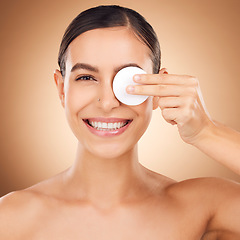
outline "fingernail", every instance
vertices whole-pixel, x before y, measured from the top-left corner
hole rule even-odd
[[[130,93],[134,92],[134,86],[131,86],[131,85],[127,87],[127,92],[132,92]]]
[[[134,80],[137,81],[135,82],[140,81],[141,77],[138,75],[134,75]]]

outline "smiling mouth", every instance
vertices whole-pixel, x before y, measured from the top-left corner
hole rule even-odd
[[[93,119],[83,119],[83,121],[89,125],[91,127],[97,130],[102,131],[114,131],[120,129],[124,127],[132,122],[132,120],[122,120],[112,121],[114,120],[104,122],[102,121],[97,121]]]

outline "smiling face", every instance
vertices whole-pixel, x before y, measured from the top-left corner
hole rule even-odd
[[[147,128],[150,121],[153,106],[152,101],[152,97],[150,97],[143,103],[137,106],[128,106],[121,103],[115,98],[112,87],[113,79],[118,71],[127,66],[138,66],[148,73],[152,74],[152,62],[149,55],[150,51],[148,47],[140,41],[132,31],[125,27],[115,27],[113,28],[108,28],[91,30],[84,33],[79,36],[69,45],[66,56],[66,74],[63,80],[59,71],[55,74],[55,79],[59,92],[59,96],[64,95],[62,101],[68,122],[73,132],[83,147],[87,152],[99,157],[108,158],[113,158],[124,154],[134,148],[140,138]]]

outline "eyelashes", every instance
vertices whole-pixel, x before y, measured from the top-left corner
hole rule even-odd
[[[81,76],[78,76],[75,81],[97,81],[93,76],[89,75],[85,75]]]

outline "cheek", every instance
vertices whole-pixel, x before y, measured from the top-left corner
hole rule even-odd
[[[78,112],[83,109],[90,104],[96,99],[97,93],[97,88],[93,86],[83,86],[79,84],[79,86],[69,86],[68,91],[67,89],[65,101],[66,107],[65,106],[66,111],[72,115],[76,115],[77,117]]]

